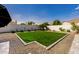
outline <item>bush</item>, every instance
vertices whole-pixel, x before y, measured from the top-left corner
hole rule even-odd
[[[67,32],[70,32],[70,30],[67,30]]]
[[[11,31],[11,33],[15,33],[15,31]]]
[[[20,30],[20,32],[24,32],[24,30]]]
[[[50,24],[48,22],[44,22],[46,23],[43,23],[39,25],[41,31],[42,30],[48,30],[47,26]]]
[[[76,31],[76,33],[79,33],[79,26],[74,23],[72,23],[72,30]]]
[[[53,32],[56,32],[54,29]]]
[[[58,29],[61,31],[65,31],[65,29],[61,28]]]
[[[79,30],[77,30],[76,33],[79,34]]]
[[[32,30],[27,30],[29,32]]]

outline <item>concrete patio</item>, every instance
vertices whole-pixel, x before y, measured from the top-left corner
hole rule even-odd
[[[71,48],[69,52],[71,54],[79,54],[79,34],[76,34],[72,44]]]
[[[0,43],[0,54],[8,54],[9,52],[9,41],[5,42]]]
[[[35,43],[34,43],[24,46],[22,42],[16,37],[15,33],[2,33],[4,34],[0,34],[0,43],[4,42],[9,41],[9,54],[26,54],[30,53],[35,54],[45,54],[58,53],[56,54],[61,53],[59,54],[68,53],[69,52],[73,39],[75,34],[73,33],[72,33],[61,41],[50,49],[48,50],[47,50],[41,46]]]

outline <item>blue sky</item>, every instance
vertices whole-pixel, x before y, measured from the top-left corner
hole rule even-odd
[[[8,10],[12,19],[15,20],[17,20],[19,22],[24,22],[33,21],[38,23],[45,22],[50,22],[56,19],[63,21],[67,21],[72,19],[75,18],[79,18],[79,5],[75,4],[5,4],[4,7],[5,5]]]

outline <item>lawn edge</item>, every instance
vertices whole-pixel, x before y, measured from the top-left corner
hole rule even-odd
[[[33,43],[34,41],[27,43],[26,42],[22,40],[22,38],[15,33],[15,34],[20,41],[25,45],[27,45]]]
[[[32,43],[36,43],[41,46],[45,48],[47,47],[43,45],[36,41],[34,41],[27,43],[22,40],[22,38],[15,33],[15,35],[16,35],[19,40],[20,38],[20,40],[24,45],[28,45]]]
[[[46,48],[47,50],[54,46],[61,41],[70,34],[67,34],[65,35],[59,39],[55,42],[50,45]]]
[[[35,43],[43,47],[48,50],[49,49],[54,46],[59,42],[69,35],[69,33],[65,35],[59,39],[55,42],[48,46],[48,47],[36,41],[34,41],[27,43],[25,41],[24,42],[22,38],[15,33],[15,35],[16,35],[19,40],[20,38],[20,40],[24,45],[28,45],[34,43]]]

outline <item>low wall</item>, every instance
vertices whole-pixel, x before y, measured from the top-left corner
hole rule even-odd
[[[55,30],[56,31],[60,31],[60,28],[67,30],[68,30],[72,31],[71,27],[72,29],[72,26],[64,25],[54,25],[52,26],[47,26],[51,31]]]
[[[9,32],[14,31],[18,31],[25,30],[23,31],[32,30],[36,30],[40,29],[39,26],[32,25],[34,26],[30,25],[10,25],[12,26],[8,26],[0,28],[0,33],[3,32]]]

